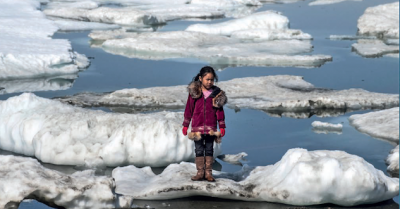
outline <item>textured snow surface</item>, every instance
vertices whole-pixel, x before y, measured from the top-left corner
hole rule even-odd
[[[322,133],[326,134],[331,133],[341,134],[342,132],[343,125],[341,124],[333,124],[319,121],[315,121],[313,122],[312,123],[313,131],[316,133]]]
[[[110,208],[115,207],[114,199],[115,195],[113,194],[115,183],[110,177],[98,176],[94,176],[94,171],[89,171],[77,172],[71,175],[67,175],[50,169],[44,168],[37,160],[25,157],[7,156],[0,156],[0,168],[1,172],[0,179],[0,208],[18,208],[19,203],[25,199],[36,199],[54,207],[57,206],[67,208],[74,208],[78,209],[87,208]]]
[[[371,40],[361,39],[357,41],[359,42],[353,44],[352,47],[356,52],[362,56],[369,57],[377,57],[388,54],[399,53],[399,45],[389,45],[385,44],[382,40]]]
[[[78,56],[72,50],[71,46],[68,40],[54,39],[49,38],[59,29],[51,20],[46,19],[42,12],[39,11],[40,3],[34,0],[4,0],[0,2],[0,60],[0,79],[35,77],[45,76],[77,73],[80,68],[76,62]],[[85,56],[80,56],[84,59],[88,62]]]
[[[353,115],[349,117],[350,124],[356,128],[359,132],[365,133],[373,137],[384,139],[388,140],[392,142],[399,143],[399,107],[389,109],[362,114]]]
[[[62,165],[85,165],[90,167],[103,166],[115,166],[131,164],[138,166],[165,166],[169,164],[194,159],[194,142],[181,134],[181,124],[183,120],[183,112],[163,112],[144,114],[120,114],[89,110],[64,104],[57,101],[38,97],[30,93],[26,93],[19,96],[13,97],[0,103],[0,148],[5,150],[30,156],[34,156],[43,162]],[[220,145],[215,145],[215,156],[220,155]]]
[[[274,11],[266,11],[264,12],[254,13],[254,14],[244,17],[227,21],[221,23],[211,24],[197,24],[191,25],[185,30],[188,31],[200,32],[204,33],[218,35],[223,35],[230,36],[233,32],[246,30],[257,29],[279,30],[283,30],[288,29],[289,22],[288,18]]]
[[[252,77],[232,79],[228,81],[218,82],[216,85],[226,92],[228,99],[228,106],[236,108],[247,108],[267,110],[299,110],[324,108],[329,109],[345,109],[386,108],[397,106],[399,105],[399,96],[396,94],[386,94],[369,92],[361,89],[335,90],[316,88],[312,84],[305,81],[299,76],[279,75],[277,76]],[[126,89],[104,94],[93,94],[89,93],[79,94],[75,96],[60,99],[61,101],[82,106],[121,106],[146,107],[183,108],[187,101],[186,84],[181,86],[161,87],[155,87],[140,89]]]
[[[387,168],[390,173],[399,174],[399,145],[398,145],[393,149],[392,149],[388,157],[387,156],[386,163],[388,164],[388,168]]]
[[[76,75],[62,75],[60,76],[40,78],[23,79],[15,80],[0,80],[0,94],[6,94],[22,92],[49,91],[65,90],[70,88],[73,84],[74,80],[79,76]]]
[[[199,195],[250,201],[262,201],[275,202],[293,205],[311,205],[329,203],[346,206],[374,203],[393,198],[399,194],[399,179],[389,177],[358,156],[348,154],[342,151],[328,151],[324,150],[310,151],[298,148],[289,150],[280,161],[273,165],[256,167],[251,169],[245,167],[242,171],[235,173],[222,173],[213,171],[217,183],[201,182],[193,182],[189,178],[196,173],[195,165],[191,163],[170,164],[161,174],[155,176],[150,167],[140,169],[133,166],[121,167],[114,169],[112,175],[116,182],[116,193],[132,196],[135,199],[168,199]]]
[[[325,5],[334,4],[346,1],[357,1],[361,2],[363,0],[316,0],[309,3],[310,6],[322,5]]]
[[[373,35],[381,37],[394,38],[399,38],[399,2],[393,2],[395,3],[385,4],[381,5],[367,8],[363,15],[359,18],[358,23],[359,34],[368,35]]]
[[[194,32],[181,31],[129,34],[119,31],[115,31],[115,38],[122,37],[122,39],[113,39],[105,41],[102,45],[103,49],[108,52],[133,58],[159,60],[173,58],[190,57],[200,59],[216,65],[223,64],[235,66],[251,65],[252,66],[285,66],[308,67],[317,67],[332,59],[330,56],[322,55],[298,55],[300,54],[309,53],[313,50],[311,43],[307,41],[291,40],[280,40],[261,42],[242,42],[238,39],[223,36]],[[104,35],[98,35],[102,32],[97,32],[89,36],[102,39],[112,37],[114,32],[105,32]]]

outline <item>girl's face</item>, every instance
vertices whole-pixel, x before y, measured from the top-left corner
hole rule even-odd
[[[209,89],[214,85],[214,75],[212,73],[208,73],[206,74],[202,77],[199,78],[200,82],[201,82],[203,87],[208,90]]]

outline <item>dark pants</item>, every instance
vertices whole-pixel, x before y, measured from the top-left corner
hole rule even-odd
[[[195,141],[195,149],[196,157],[209,156],[213,156],[213,151],[214,151],[213,147],[215,136],[211,136],[208,134],[202,134],[201,137],[202,137],[201,140]]]

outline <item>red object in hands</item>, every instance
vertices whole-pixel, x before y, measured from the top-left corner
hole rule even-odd
[[[182,132],[185,137],[187,134],[188,127],[183,127]]]
[[[220,128],[221,136],[222,137],[224,137],[225,133],[225,129],[224,128]]]

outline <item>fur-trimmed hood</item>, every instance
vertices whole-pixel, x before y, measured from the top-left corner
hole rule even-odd
[[[211,88],[213,88],[213,92],[211,93],[210,97],[213,98],[213,106],[217,108],[219,108],[223,106],[227,103],[228,100],[224,91],[222,91],[219,87],[215,86]],[[201,97],[203,94],[202,95],[201,83],[198,81],[193,81],[188,85],[187,89],[189,93],[189,94],[193,99],[197,99]]]

